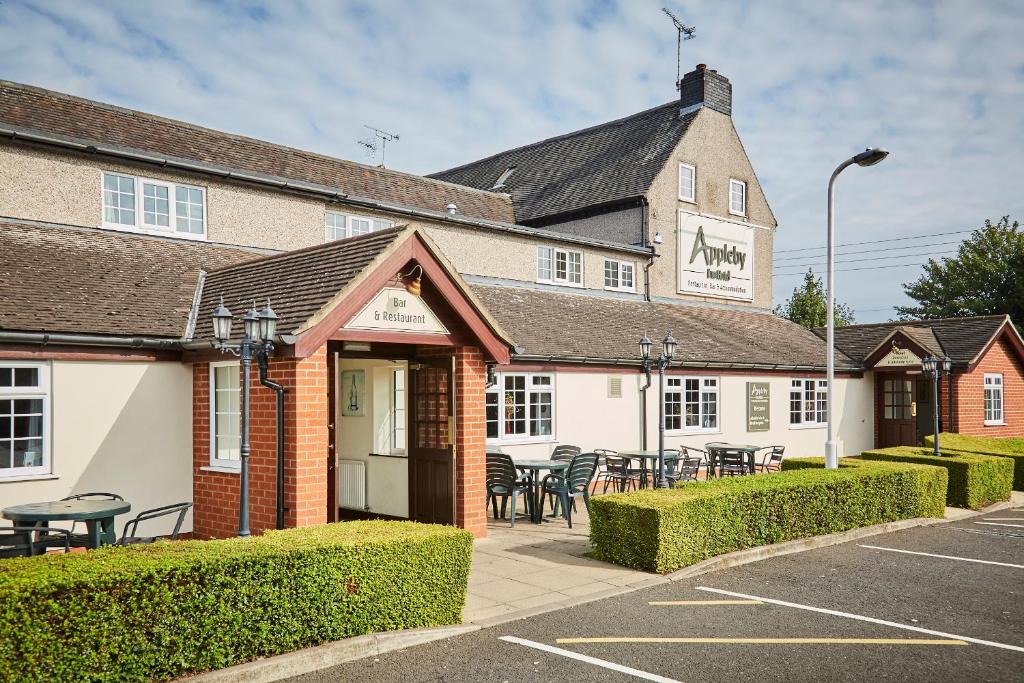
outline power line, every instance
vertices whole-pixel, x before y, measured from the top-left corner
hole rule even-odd
[[[836,244],[837,248],[849,246],[857,246],[871,244],[877,244],[933,237],[937,237],[975,232],[973,230],[961,230],[941,233],[932,233],[919,235],[877,240],[870,240],[859,242]],[[776,250],[776,254],[802,251],[817,250],[824,250],[828,247],[827,246],[810,247],[780,250]]]
[[[878,256],[865,258],[837,260],[835,263],[839,265],[853,263],[881,261],[904,258],[921,258],[911,254],[898,254],[891,256]],[[785,264],[778,266],[780,269],[793,268],[800,268],[804,270],[808,268],[817,267],[823,267],[827,266],[827,262],[817,262],[806,264]],[[942,258],[948,256],[948,254],[940,254],[926,257],[930,259]],[[919,263],[919,260],[913,263]]]
[[[845,256],[881,252],[902,251],[915,249],[919,249],[924,245],[910,245],[899,247],[889,247],[837,253],[838,257]],[[791,256],[778,259],[774,259],[776,262],[797,260],[810,257],[818,257],[815,255],[806,254],[808,255]],[[960,240],[935,243],[928,243],[928,247],[933,247],[955,245],[962,244]]]
[[[868,266],[852,268],[844,268],[837,269],[833,272],[848,272],[869,270],[886,269],[906,267],[922,266],[925,264],[917,263],[907,263],[905,264],[894,264],[878,266]],[[783,276],[789,276],[804,275],[805,271],[796,271],[798,272],[786,273],[774,273],[774,275]]]

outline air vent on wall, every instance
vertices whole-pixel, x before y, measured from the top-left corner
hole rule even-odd
[[[622,376],[608,376],[608,398],[622,398]]]

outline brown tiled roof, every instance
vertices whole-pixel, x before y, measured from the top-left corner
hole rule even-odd
[[[514,219],[510,196],[505,194],[482,191],[437,180],[330,157],[250,138],[218,131],[175,120],[8,81],[0,81],[0,123],[89,142],[110,144],[212,165],[323,185],[350,195],[434,211],[443,211],[449,202],[457,204],[459,213],[471,217],[512,223]]]
[[[183,338],[194,297],[200,270],[208,270],[261,257],[256,251],[189,241],[127,234],[94,229],[62,227],[0,220],[0,330],[12,331]]]
[[[638,340],[644,332],[656,341],[669,331],[678,341],[677,358],[687,365],[737,366],[825,367],[825,345],[814,333],[794,323],[769,313],[679,304],[656,303],[576,293],[567,293],[488,285],[472,285],[477,295],[528,356],[601,360],[636,361],[640,359]],[[854,369],[860,366],[837,352],[837,369]]]
[[[238,319],[255,301],[259,309],[269,297],[272,307],[279,317],[279,334],[293,333],[319,311],[404,232],[404,225],[269,257],[209,273],[204,285],[196,327],[196,337],[212,337],[211,315],[222,295],[225,304]]]
[[[857,361],[862,362],[894,331],[900,330],[928,351],[948,355],[955,364],[968,364],[980,354],[1007,320],[1005,314],[971,317],[882,323],[844,326],[835,330],[836,347]],[[816,333],[824,339],[825,334],[823,329],[816,329]]]

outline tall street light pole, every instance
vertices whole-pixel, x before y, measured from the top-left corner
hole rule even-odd
[[[835,219],[834,212],[835,181],[841,172],[851,165],[871,166],[879,163],[887,157],[889,153],[885,148],[872,148],[860,153],[841,163],[834,171],[829,181],[828,188],[827,271],[827,324],[827,437],[825,448],[826,468],[838,469],[838,458],[837,445],[834,438],[833,410],[834,368],[835,349],[834,344],[834,329],[835,325],[834,314],[835,303],[834,282]]]
[[[677,343],[669,332],[662,342],[662,350],[657,359],[651,359],[650,355],[654,343],[645,335],[639,342],[644,372],[648,375],[648,386],[650,382],[650,373],[653,367],[657,366],[659,373],[659,433],[658,472],[655,484],[656,488],[668,488],[669,484],[666,477],[664,451],[665,426],[664,403],[664,375],[674,356]]]

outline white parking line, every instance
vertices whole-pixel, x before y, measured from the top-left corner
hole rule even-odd
[[[591,664],[600,667],[646,680],[658,683],[681,683],[680,681],[600,659],[537,642],[511,636],[502,636],[500,640],[521,645],[535,649]]]
[[[985,518],[984,522],[985,521],[995,522],[996,521],[1015,521],[1024,522],[1024,518]]]
[[[980,534],[992,536],[1019,538],[1024,538],[1024,534],[1008,532],[1002,532],[991,530],[984,530],[970,529],[962,527],[950,526],[945,527],[945,528],[957,530],[975,534]]]
[[[1024,647],[995,642],[932,630],[845,612],[784,601],[707,587],[699,586],[695,589],[738,598],[759,600],[765,603],[772,604],[825,614],[917,632],[940,637],[964,641],[1024,653]]]
[[[1024,528],[1024,525],[1020,524],[1013,524],[990,522],[973,522],[976,524],[984,525],[1005,527]]]
[[[984,560],[972,558],[967,558],[907,550],[892,548],[869,545],[858,544],[860,547],[884,551],[914,555],[959,561],[999,566],[1021,569],[1024,569],[1024,565]]]

